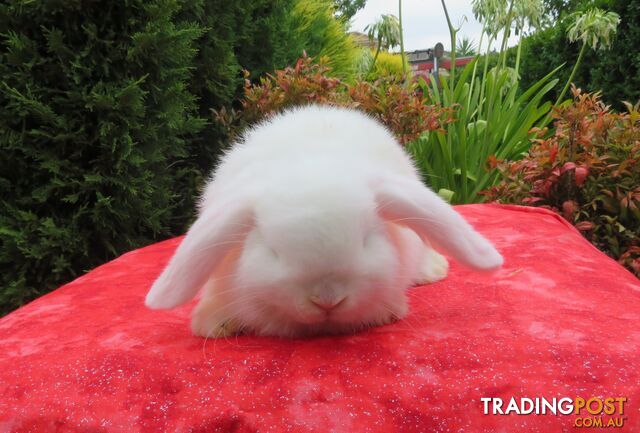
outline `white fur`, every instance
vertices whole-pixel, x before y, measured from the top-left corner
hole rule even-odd
[[[502,265],[501,255],[458,214],[434,193],[423,185],[410,158],[387,130],[373,119],[357,111],[323,106],[307,106],[283,113],[249,131],[225,156],[202,196],[199,216],[168,265],[148,293],[145,304],[151,308],[172,308],[191,299],[204,286],[203,297],[194,311],[192,326],[195,334],[215,337],[243,331],[266,335],[293,336],[321,333],[338,333],[390,322],[407,314],[406,288],[417,282],[435,281],[447,275],[447,260],[428,247],[429,243],[466,265],[478,269],[494,269]],[[323,304],[338,305],[328,313],[313,301]]]

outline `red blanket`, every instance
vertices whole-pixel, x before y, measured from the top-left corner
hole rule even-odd
[[[405,320],[355,335],[298,340],[246,337],[207,341],[190,335],[189,316],[193,304],[171,311],[149,311],[143,305],[143,297],[181,239],[174,239],[130,252],[41,298],[0,320],[0,432],[516,432],[559,432],[597,423],[625,423],[619,431],[640,432],[640,281],[588,243],[570,225],[554,214],[538,209],[507,206],[475,205],[458,208],[475,227],[493,241],[506,258],[505,267],[493,275],[475,273],[453,263],[446,280],[410,290],[411,312]]]

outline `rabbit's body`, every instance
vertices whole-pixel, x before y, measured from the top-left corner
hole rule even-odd
[[[250,131],[224,158],[204,192],[200,206],[200,215],[167,268],[155,283],[147,298],[147,305],[158,308],[170,308],[186,301],[204,286],[203,297],[194,312],[192,324],[194,333],[205,336],[228,335],[243,330],[257,334],[287,336],[347,332],[366,326],[384,324],[407,314],[406,288],[417,282],[433,281],[446,276],[447,261],[426,245],[430,240],[467,265],[481,269],[495,268],[503,262],[501,256],[453,210],[422,184],[410,158],[382,125],[357,111],[311,105],[282,114]]]

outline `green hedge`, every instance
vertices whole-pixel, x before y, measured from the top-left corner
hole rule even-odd
[[[125,250],[181,230],[187,221],[193,198],[171,192],[189,189],[199,174],[179,163],[189,153],[188,138],[199,131],[205,123],[196,116],[195,97],[186,90],[195,51],[193,43],[203,32],[196,24],[176,24],[171,20],[179,9],[179,2],[171,0],[138,0],[127,4],[78,1],[36,2],[8,1],[1,8],[2,38],[0,48],[0,258],[0,305],[3,312]]]

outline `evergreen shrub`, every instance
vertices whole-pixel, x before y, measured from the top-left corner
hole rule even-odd
[[[5,313],[38,295],[127,250],[182,231],[189,219],[193,206],[191,193],[202,174],[182,162],[189,152],[189,139],[201,129],[205,122],[196,115],[196,99],[188,90],[196,52],[194,41],[204,33],[197,24],[173,21],[182,4],[176,0],[134,0],[127,2],[91,2],[78,0],[41,2],[9,0],[0,5],[0,265],[0,313]]]

